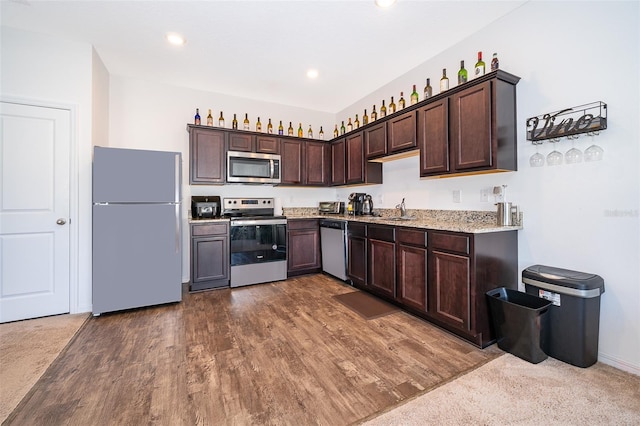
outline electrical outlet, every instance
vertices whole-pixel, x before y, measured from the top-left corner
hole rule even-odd
[[[491,191],[490,189],[486,188],[480,190],[480,202],[489,202],[489,195]]]
[[[461,190],[454,190],[453,193],[453,202],[456,203],[461,203]]]

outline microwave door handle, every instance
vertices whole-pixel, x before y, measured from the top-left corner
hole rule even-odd
[[[270,177],[273,178],[274,178],[275,168],[275,160],[271,159],[270,162]]]

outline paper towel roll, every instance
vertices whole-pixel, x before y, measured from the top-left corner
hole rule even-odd
[[[275,197],[274,202],[274,215],[278,216],[283,214],[282,211],[282,199],[279,197]]]

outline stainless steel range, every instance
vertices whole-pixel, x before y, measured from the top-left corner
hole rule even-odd
[[[274,216],[275,202],[274,198],[224,198],[222,216],[230,218],[230,234],[231,274],[230,287],[237,287],[260,283],[283,280],[287,279],[286,232],[287,221],[285,216]]]

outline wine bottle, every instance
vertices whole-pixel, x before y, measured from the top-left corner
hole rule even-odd
[[[416,86],[414,83],[413,88],[413,90],[410,96],[410,104],[413,105],[418,103],[419,99],[419,98],[418,94],[416,90]]]
[[[211,111],[211,109],[208,110],[207,122],[207,126],[213,126],[213,117]]]
[[[432,87],[430,84],[430,78],[427,78],[426,80],[426,84],[424,90],[424,99],[427,99],[431,97],[432,95]]]
[[[300,122],[299,125],[297,133],[298,137],[302,138],[304,135],[302,125]]]
[[[309,125],[309,128],[307,133],[307,137],[311,139],[313,138],[313,133],[311,125]]]
[[[291,121],[287,130],[288,134],[288,136],[292,136],[294,135],[294,131],[292,126],[292,122]]]
[[[477,77],[481,76],[485,74],[485,64],[483,60],[482,59],[482,53],[480,50],[478,53],[478,60],[476,64],[475,65],[475,77]]]
[[[467,71],[464,67],[464,60],[461,60],[460,70],[458,72],[458,85],[460,85],[467,82],[467,79],[468,75]]]
[[[243,129],[246,130],[250,130],[250,123],[248,119],[248,115],[249,114],[245,113],[245,117],[243,121]]]
[[[351,118],[349,117],[346,129],[347,132],[349,132],[353,130],[353,126],[351,120]]]
[[[225,127],[225,121],[223,115],[223,111],[220,112],[220,118],[219,116],[218,123],[219,127]]]
[[[363,121],[363,125],[367,125],[369,120],[369,117],[368,117],[366,109],[364,110]]]
[[[196,111],[194,118],[194,124],[196,125],[200,125],[201,123],[201,118],[199,114],[199,108],[197,108]]]
[[[346,130],[344,123],[344,121],[342,121],[340,129],[340,134],[343,135],[345,134]]]
[[[377,114],[375,105],[373,105],[373,108],[370,117],[371,122],[375,121],[377,118]]]
[[[499,61],[497,55],[497,53],[493,53],[493,57],[491,63],[491,71],[494,71],[499,69]]]
[[[324,134],[322,126],[321,125],[319,132],[319,138],[323,140],[324,140]]]
[[[236,116],[236,115],[234,112],[232,123],[232,129],[237,130],[238,126],[238,122]]]
[[[381,118],[386,117],[387,109],[385,105],[385,101],[383,99],[382,101],[382,105],[380,109],[380,116]]]
[[[260,117],[257,117],[256,128],[256,132],[261,132],[262,130],[261,124]]]
[[[358,118],[358,114],[355,114],[354,127],[356,129],[358,129],[360,126],[360,122]]]
[[[405,107],[405,100],[403,96],[403,92],[401,92],[401,96],[398,103],[399,109],[404,109]]]
[[[396,105],[394,102],[394,98],[392,95],[391,100],[391,102],[390,102],[388,110],[389,114],[392,114],[396,112]]]
[[[273,134],[273,128],[270,117],[268,120],[267,131],[268,134]]]
[[[279,135],[283,135],[284,133],[283,124],[282,126],[282,121],[280,120],[278,129],[278,133]]]
[[[334,131],[334,138],[338,137],[339,135],[338,127],[336,123]]]
[[[446,69],[447,68],[443,69],[443,75],[441,79],[440,80],[440,91],[441,93],[449,89],[449,80],[447,76],[446,75]]]

